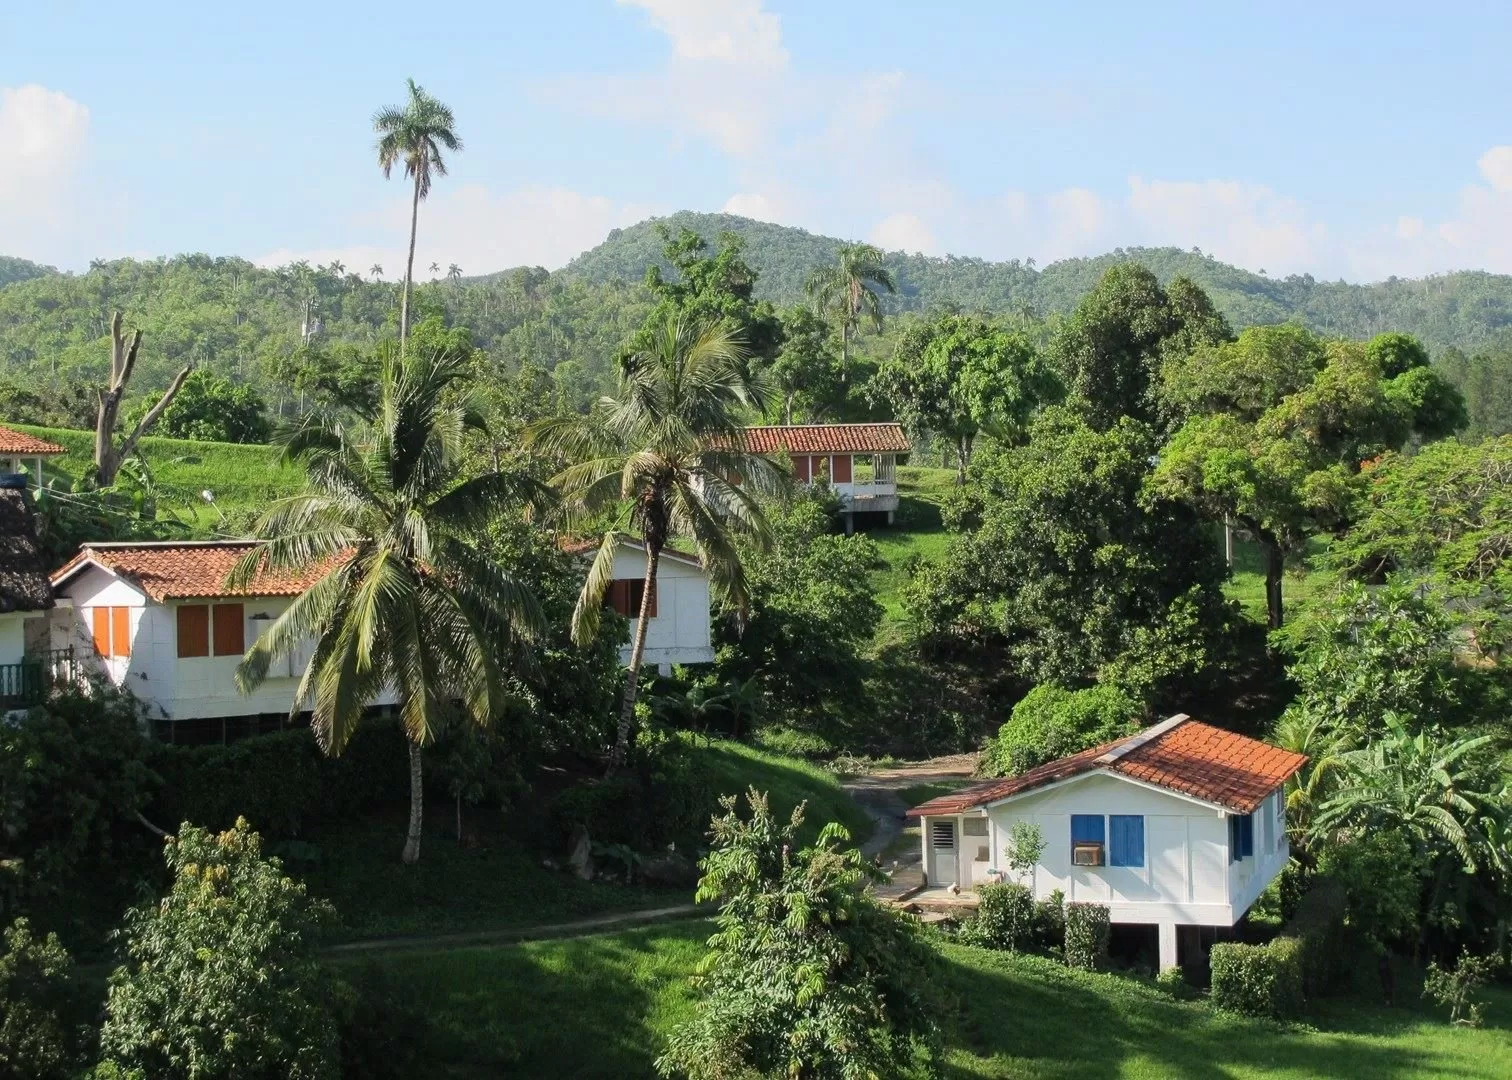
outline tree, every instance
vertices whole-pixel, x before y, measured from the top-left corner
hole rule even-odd
[[[32,930],[28,920],[20,918],[4,929],[4,949],[0,953],[0,1077],[4,1080],[72,1080],[80,1075],[79,1066],[83,1063],[82,1028],[69,1024],[75,1005],[72,981],[73,960],[54,933],[39,937]]]
[[[845,244],[840,246],[835,263],[813,269],[804,287],[819,313],[832,313],[842,329],[841,382],[846,380],[850,356],[850,343],[864,318],[880,331],[884,316],[878,289],[892,295],[897,289],[891,272],[885,265],[885,253],[869,244]]]
[[[386,692],[394,693],[409,742],[411,798],[404,862],[419,858],[423,807],[422,751],[460,710],[474,723],[486,726],[507,699],[499,660],[513,642],[538,638],[543,625],[536,600],[510,571],[478,555],[475,540],[505,507],[541,497],[535,482],[522,472],[487,471],[468,479],[458,479],[467,432],[484,430],[477,412],[457,392],[471,371],[472,357],[459,349],[416,349],[403,358],[389,358],[381,370],[377,416],[370,427],[353,429],[318,415],[289,443],[288,452],[306,468],[306,491],[275,503],[255,527],[262,541],[239,562],[229,584],[243,589],[260,573],[296,570],[320,576],[258,638],[237,670],[237,685],[246,693],[262,683],[274,662],[313,640],[313,656],[294,696],[293,713],[313,701],[311,725],[324,752],[339,755],[370,703]]]
[[[627,524],[645,543],[646,567],[621,713],[608,769],[610,776],[624,766],[628,755],[651,602],[662,550],[677,536],[693,544],[718,596],[736,611],[745,611],[750,596],[736,538],[743,535],[762,545],[768,542],[769,528],[756,496],[783,490],[786,474],[774,460],[745,450],[737,410],[743,407],[763,408],[769,400],[765,386],[749,377],[744,349],[726,330],[694,323],[668,311],[645,348],[623,359],[618,397],[602,399],[588,416],[554,417],[532,427],[528,443],[574,463],[551,478],[564,497],[570,523],[585,523],[611,516],[571,619],[573,639],[582,643],[596,636],[622,524]]]
[[[927,323],[913,325],[902,335],[893,357],[882,366],[868,385],[869,393],[884,400],[907,426],[915,430],[931,432],[949,441],[957,456],[957,483],[965,484],[975,439],[982,430],[1007,443],[1021,438],[1035,410],[1059,396],[1059,384],[1026,335],[993,324],[978,316],[945,313]]]
[[[95,427],[94,482],[97,487],[108,487],[113,484],[122,462],[134,451],[140,438],[151,429],[171,403],[194,368],[193,362],[186,365],[173,379],[154,405],[145,412],[126,437],[117,442],[116,424],[123,396],[136,365],[143,334],[140,328],[134,331],[128,344],[122,329],[122,313],[115,310],[109,323],[112,343],[110,376],[107,386],[98,392],[98,408]]]
[[[459,265],[455,263],[450,263],[447,269],[447,277],[454,287],[460,284],[462,276],[462,271]]]
[[[184,382],[179,392],[159,420],[159,433],[173,438],[236,443],[264,443],[270,438],[272,427],[266,413],[266,404],[260,394],[250,386],[234,384],[229,380],[204,369],[196,369]]]
[[[1213,350],[1214,363],[1202,372],[1203,396],[1220,410],[1190,416],[1163,449],[1150,486],[1163,497],[1186,500],[1215,520],[1232,520],[1243,526],[1265,549],[1268,623],[1273,630],[1283,622],[1282,580],[1286,557],[1302,549],[1308,537],[1326,530],[1342,530],[1350,519],[1362,464],[1403,445],[1413,436],[1436,437],[1457,422],[1451,388],[1425,367],[1397,370],[1401,349],[1345,342],[1325,343],[1326,360],[1304,384],[1301,380],[1314,359],[1294,335],[1247,333],[1229,350]]]
[[[333,1080],[339,1074],[339,1042],[332,1007],[332,984],[315,957],[316,933],[334,916],[328,905],[307,895],[305,886],[284,875],[280,861],[262,856],[260,836],[241,818],[231,830],[215,835],[186,823],[163,850],[173,881],[162,900],[127,912],[124,934],[127,963],[111,974],[101,1044],[103,1062],[128,1074],[173,1080],[234,1076],[251,1080]]]
[[[408,250],[401,304],[400,323],[401,351],[408,335],[419,203],[430,194],[433,178],[448,174],[442,151],[459,152],[463,144],[455,132],[455,119],[451,109],[424,91],[413,79],[408,79],[409,99],[403,106],[386,107],[375,114],[373,124],[378,137],[377,154],[385,179],[389,178],[392,168],[402,160],[405,175],[413,179],[412,208]]]
[[[780,422],[792,424],[796,404],[807,419],[822,419],[834,416],[845,401],[845,387],[840,378],[840,367],[831,344],[831,330],[829,324],[809,307],[798,305],[784,312],[782,316],[783,341],[779,352],[766,373],[781,394]]]
[[[1087,422],[1097,430],[1106,430],[1124,415],[1155,425],[1160,417],[1154,388],[1163,357],[1169,353],[1180,354],[1200,344],[1221,341],[1231,335],[1228,326],[1202,291],[1188,280],[1173,280],[1169,290],[1162,288],[1152,272],[1139,264],[1126,262],[1113,265],[1056,330],[1047,346],[1047,357]],[[1172,293],[1178,296],[1180,303],[1172,304]]]
[[[785,825],[773,818],[766,796],[752,789],[747,795],[749,818],[739,815],[735,795],[720,800],[725,812],[712,823],[713,848],[703,862],[697,899],[722,905],[697,981],[699,996],[694,1017],[673,1030],[657,1067],[663,1076],[707,1080],[756,1075],[852,1080],[938,1074],[941,1057],[935,957],[912,917],[873,900],[867,889],[880,873],[852,846],[842,825],[826,824],[813,847],[798,849],[797,830],[804,817],[801,805]]]
[[[1074,691],[1047,684],[1038,685],[1015,705],[1009,719],[983,749],[978,772],[988,776],[1014,776],[1037,766],[1137,732],[1144,705],[1116,686],[1097,686]]]
[[[382,265],[375,263],[370,268],[370,275],[376,280],[381,280],[384,272]]]

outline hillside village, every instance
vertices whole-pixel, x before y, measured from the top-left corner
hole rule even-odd
[[[1486,301],[1426,309],[1423,281],[1364,287],[1242,274],[1203,254],[1142,247],[1045,266],[912,256],[724,215],[680,214],[625,228],[556,273],[526,268],[473,277],[413,261],[430,194],[462,147],[453,110],[412,80],[370,132],[377,168],[407,193],[410,263],[402,272],[202,257],[102,261],[77,274],[0,258],[0,1078],[546,1077],[1503,1077],[1512,1069],[1512,402],[1499,277],[1450,274],[1436,289]]]

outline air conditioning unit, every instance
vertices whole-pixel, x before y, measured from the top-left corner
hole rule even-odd
[[[1072,863],[1076,866],[1104,866],[1104,845],[1099,842],[1074,842],[1072,848]]]

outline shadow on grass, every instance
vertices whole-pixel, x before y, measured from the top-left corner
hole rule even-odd
[[[652,1077],[665,1032],[688,1013],[691,997],[687,976],[702,953],[711,926],[705,922],[681,926],[503,948],[474,948],[392,956],[381,962],[335,962],[332,969],[355,984],[398,1005],[399,1011],[422,1018],[417,1030],[405,1033],[405,1045],[395,1051],[424,1069],[410,1074],[468,1080],[487,1077]]]
[[[1117,976],[1074,973],[1052,962],[955,947],[946,949],[950,986],[961,1006],[947,1075],[955,1077],[1037,1077],[1056,1078],[1169,1077],[1184,1080],[1232,1080],[1239,1077],[1360,1077],[1393,1080],[1430,1076],[1489,1077],[1501,1075],[1496,1033],[1454,1031],[1438,1022],[1423,1026],[1411,1013],[1374,1010],[1329,1010],[1330,1031],[1289,1028],[1220,1014],[1201,1004],[1175,1002],[1148,985]]]
[[[768,794],[774,813],[784,820],[798,803],[807,802],[802,836],[805,842],[812,840],[825,823],[838,820],[850,832],[853,843],[859,844],[869,836],[873,827],[871,819],[842,786],[836,775],[810,763],[766,753],[736,743],[717,742],[699,751],[710,770],[720,794],[743,794],[752,786]]]

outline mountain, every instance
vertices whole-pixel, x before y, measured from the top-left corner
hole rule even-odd
[[[23,259],[4,256],[0,256],[0,286],[59,272],[54,268],[45,266]]]
[[[1486,345],[1512,324],[1512,277],[1469,271],[1418,279],[1397,279],[1367,285],[1320,281],[1307,274],[1274,278],[1240,269],[1198,252],[1169,248],[1127,248],[1091,258],[1066,259],[1037,269],[1029,262],[888,253],[888,262],[900,289],[887,303],[891,311],[916,311],[946,301],[985,311],[1031,310],[1042,315],[1069,311],[1110,265],[1127,259],[1144,263],[1163,280],[1185,274],[1207,290],[1235,327],[1297,320],[1326,333],[1362,338],[1393,328],[1417,335],[1436,352],[1452,346],[1468,351]],[[812,266],[833,259],[843,240],[727,214],[680,213],[612,231],[604,242],[577,257],[557,274],[594,283],[641,278],[649,265],[662,263],[659,227],[690,228],[712,241],[725,230],[745,240],[747,261],[759,272],[758,294],[782,305],[802,299],[804,281]]]

